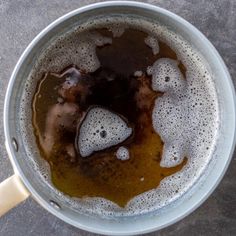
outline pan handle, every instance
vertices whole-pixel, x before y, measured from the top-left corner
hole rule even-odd
[[[6,213],[8,211],[29,197],[30,193],[29,192],[26,188],[17,174],[12,175],[12,176],[0,183],[0,217]]]

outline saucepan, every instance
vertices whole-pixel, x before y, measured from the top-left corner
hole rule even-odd
[[[138,2],[122,1],[110,1],[89,5],[75,10],[63,16],[52,23],[41,32],[36,37],[28,46],[20,58],[14,70],[10,79],[6,95],[4,109],[4,128],[6,147],[10,159],[14,169],[15,174],[0,184],[0,215],[2,215],[10,209],[30,196],[34,198],[40,205],[60,219],[76,227],[92,232],[110,235],[130,235],[139,234],[161,229],[178,221],[189,214],[205,201],[220,182],[230,162],[233,152],[235,144],[235,94],[234,87],[227,69],[223,61],[217,51],[204,35],[189,23],[180,17],[162,8],[151,5]],[[215,160],[190,190],[185,193],[184,199],[180,199],[159,211],[132,217],[121,217],[117,219],[98,217],[78,211],[68,202],[62,201],[59,195],[48,185],[40,178],[28,159],[29,154],[28,149],[23,139],[22,129],[20,119],[20,106],[22,95],[25,90],[25,82],[39,53],[46,44],[55,36],[60,34],[71,25],[88,20],[91,16],[108,15],[112,13],[121,14],[131,14],[152,19],[163,23],[173,29],[195,47],[202,55],[208,63],[212,74],[219,97],[220,111],[220,134],[218,138],[215,153],[214,151]],[[34,138],[31,143],[35,143]]]

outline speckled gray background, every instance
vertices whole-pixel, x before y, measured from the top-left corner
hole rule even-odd
[[[99,1],[89,0],[73,0],[69,1],[61,0],[39,0],[35,1],[27,0],[23,1],[15,0],[0,0],[0,131],[0,148],[1,152],[0,161],[0,182],[14,173],[13,171],[6,152],[4,144],[3,125],[2,117],[5,92],[12,71],[20,55],[32,39],[47,25],[60,16],[72,10],[84,5]],[[222,56],[228,67],[236,86],[236,0],[148,0],[145,1],[165,8],[181,16],[193,24],[206,35],[215,46]],[[197,236],[201,235],[218,236],[236,235],[236,156],[236,152],[229,168],[223,180],[213,194],[202,206],[189,216],[181,221],[169,227],[158,232],[151,233],[150,236],[163,235],[186,235]],[[12,210],[0,219],[0,236],[23,236],[30,235],[39,236],[54,235],[58,236],[63,235],[82,235],[90,236],[95,235],[75,228],[63,222],[52,215],[42,208],[33,200],[30,197],[27,201]]]

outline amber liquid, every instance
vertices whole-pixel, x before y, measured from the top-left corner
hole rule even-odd
[[[161,138],[153,129],[151,117],[155,99],[163,94],[155,92],[151,89],[151,78],[145,73],[147,66],[151,65],[159,58],[167,57],[168,58],[177,59],[176,54],[164,43],[159,43],[160,51],[157,55],[153,55],[152,51],[143,41],[147,37],[146,33],[136,30],[128,29],[120,38],[113,38],[113,44],[97,48],[97,53],[101,66],[98,70],[90,74],[86,74],[78,70],[75,65],[66,68],[59,74],[47,72],[38,85],[32,104],[33,114],[33,124],[39,149],[43,158],[50,163],[52,182],[59,190],[73,197],[102,197],[110,200],[124,207],[129,200],[141,193],[157,187],[162,179],[179,171],[186,163],[186,159],[178,166],[171,168],[161,168],[160,163],[163,146]],[[125,117],[133,128],[133,135],[121,144],[93,154],[86,158],[81,157],[75,146],[76,133],[80,123],[89,108],[94,105],[104,107]],[[119,146],[124,146],[128,148],[130,155],[130,160],[122,161],[116,158],[116,151]],[[143,75],[138,78],[133,76],[135,71],[144,71]],[[112,37],[111,33],[106,30],[99,30],[100,33]],[[74,80],[77,85],[70,87],[70,77]],[[180,62],[180,69],[184,75],[186,69]]]

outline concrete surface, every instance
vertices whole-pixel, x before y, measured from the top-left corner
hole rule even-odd
[[[3,125],[2,117],[3,111],[3,103],[7,85],[12,71],[20,55],[31,40],[47,25],[60,16],[78,7],[97,1],[91,0],[73,0],[69,1],[61,0],[41,0],[35,1],[27,0],[23,1],[15,0],[0,0],[0,120],[0,148],[1,152],[0,163],[0,182],[14,173],[13,171],[4,146]],[[193,24],[205,34],[215,46],[225,61],[229,69],[236,86],[236,0],[230,0],[148,0],[147,2],[163,7],[181,16]],[[150,236],[163,235],[189,235],[193,236],[205,235],[223,236],[230,235],[236,235],[236,186],[235,182],[236,174],[236,156],[235,154],[227,172],[223,180],[212,195],[202,206],[189,216],[181,221],[169,227],[158,232],[151,233]],[[53,216],[36,203],[31,197],[27,201],[12,210],[0,219],[0,236],[53,235],[81,235],[92,236],[93,234],[77,229],[65,223]]]

